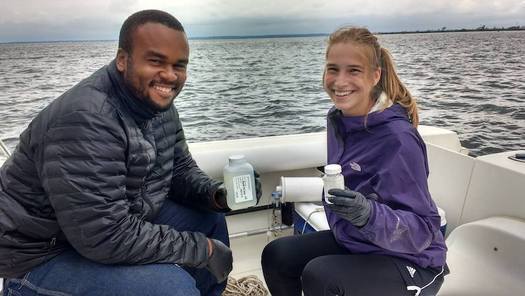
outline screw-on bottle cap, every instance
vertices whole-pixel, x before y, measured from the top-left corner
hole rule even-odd
[[[241,154],[237,154],[239,155],[233,155],[229,156],[229,162],[230,164],[241,163],[245,162],[245,156]]]
[[[338,164],[329,164],[324,167],[324,170],[325,174],[332,175],[338,174],[341,173],[342,170],[340,165]]]

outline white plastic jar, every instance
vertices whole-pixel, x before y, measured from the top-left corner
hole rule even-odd
[[[324,188],[324,198],[325,202],[330,204],[332,203],[328,201],[327,197],[329,197],[328,191],[331,189],[345,189],[344,176],[341,174],[342,170],[341,166],[338,164],[329,164],[324,167],[324,174],[323,178]]]

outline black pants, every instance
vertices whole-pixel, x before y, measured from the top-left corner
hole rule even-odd
[[[281,238],[271,242],[265,248],[262,255],[262,267],[266,282],[272,296],[300,296],[302,290],[305,296],[338,295],[352,296],[383,295],[395,296],[400,295],[416,295],[417,290],[421,289],[420,296],[435,295],[443,283],[444,274],[449,272],[446,267],[437,269],[420,267],[404,259],[382,255],[362,254],[352,254],[336,242],[331,230]]]

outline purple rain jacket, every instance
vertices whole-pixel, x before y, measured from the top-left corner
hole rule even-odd
[[[365,127],[365,116],[351,117],[343,117],[342,112],[332,107],[328,114],[327,123],[328,164],[341,164],[346,186],[366,196],[373,193],[377,194],[377,200],[372,200],[372,211],[368,223],[361,228],[357,228],[325,207],[328,222],[337,241],[351,252],[394,256],[406,259],[422,267],[440,267],[445,265],[447,249],[440,228],[440,218],[437,208],[430,195],[427,182],[428,172],[428,164],[425,144],[418,132],[410,123],[405,109],[397,103],[384,110],[368,114]]]

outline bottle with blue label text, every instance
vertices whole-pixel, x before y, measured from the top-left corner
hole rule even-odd
[[[254,172],[252,165],[248,163],[243,155],[233,155],[229,157],[229,162],[223,169],[224,182],[227,192],[227,202],[229,207],[234,210],[255,206],[257,201],[256,196]]]

